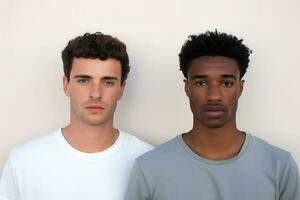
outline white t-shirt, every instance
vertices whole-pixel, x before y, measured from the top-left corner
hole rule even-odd
[[[0,200],[121,200],[123,199],[131,169],[135,159],[137,157],[153,148],[152,146],[127,133],[120,131],[117,141],[109,148],[101,152],[93,153],[87,153],[81,152],[72,147],[65,139],[60,129],[27,142],[13,149],[10,154],[2,174],[0,182]]]

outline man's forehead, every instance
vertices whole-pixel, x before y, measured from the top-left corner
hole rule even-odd
[[[103,61],[99,59],[78,58],[76,58],[73,63],[71,72],[71,76],[86,75],[86,76],[95,77],[99,78],[109,76],[113,77],[117,77],[121,76],[121,66],[119,61],[114,59],[108,59]]]
[[[220,76],[231,76],[229,75],[239,76],[240,74],[240,70],[238,64],[236,60],[232,58],[221,56],[202,56],[192,60],[190,64],[189,63],[188,74],[189,76],[200,75],[210,76],[212,74]]]
[[[214,56],[204,55],[206,56],[201,56],[194,59],[190,62],[189,66],[197,65],[198,66],[236,66],[238,69],[239,67],[237,60],[233,58],[224,56]]]

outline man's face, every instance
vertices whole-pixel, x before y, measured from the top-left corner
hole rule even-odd
[[[197,122],[208,128],[220,128],[229,124],[235,125],[235,117],[239,98],[242,92],[243,86],[243,81],[240,80],[240,72],[237,61],[235,59],[222,56],[201,56],[191,61],[188,68],[188,77],[185,83],[185,90],[190,101],[190,105],[194,118],[194,122]]]
[[[70,75],[70,79],[68,82],[66,77],[64,77],[64,90],[66,95],[70,97],[71,113],[71,123],[83,123],[92,126],[97,126],[107,124],[112,124],[114,112],[116,108],[117,102],[121,97],[123,92],[125,83],[121,84],[121,65],[119,61],[115,59],[108,59],[104,61],[99,59],[79,58],[74,58]]]

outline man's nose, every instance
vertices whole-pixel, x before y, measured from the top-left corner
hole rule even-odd
[[[207,100],[210,102],[218,102],[222,101],[222,94],[220,86],[216,85],[213,85],[208,87]]]
[[[97,82],[93,83],[92,82],[90,89],[90,98],[95,99],[100,98],[102,97],[103,89],[101,84]]]

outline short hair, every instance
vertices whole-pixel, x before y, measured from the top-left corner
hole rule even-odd
[[[70,79],[70,74],[72,67],[72,65],[74,58],[98,58],[101,60],[106,60],[110,58],[116,59],[120,62],[121,66],[121,84],[125,81],[130,70],[129,63],[129,58],[126,49],[126,45],[122,42],[116,38],[109,35],[104,34],[100,32],[93,33],[95,34],[85,33],[84,35],[76,37],[76,38],[69,41],[67,45],[62,52],[62,58],[65,77],[66,75],[68,82]]]
[[[252,52],[249,48],[242,43],[244,39],[239,39],[232,35],[216,31],[208,31],[204,33],[197,35],[190,35],[183,45],[179,54],[180,68],[185,78],[187,78],[188,64],[194,59],[198,57],[205,56],[223,56],[233,58],[237,61],[239,67],[240,73],[240,79],[243,77],[247,70],[249,62],[249,57]]]

